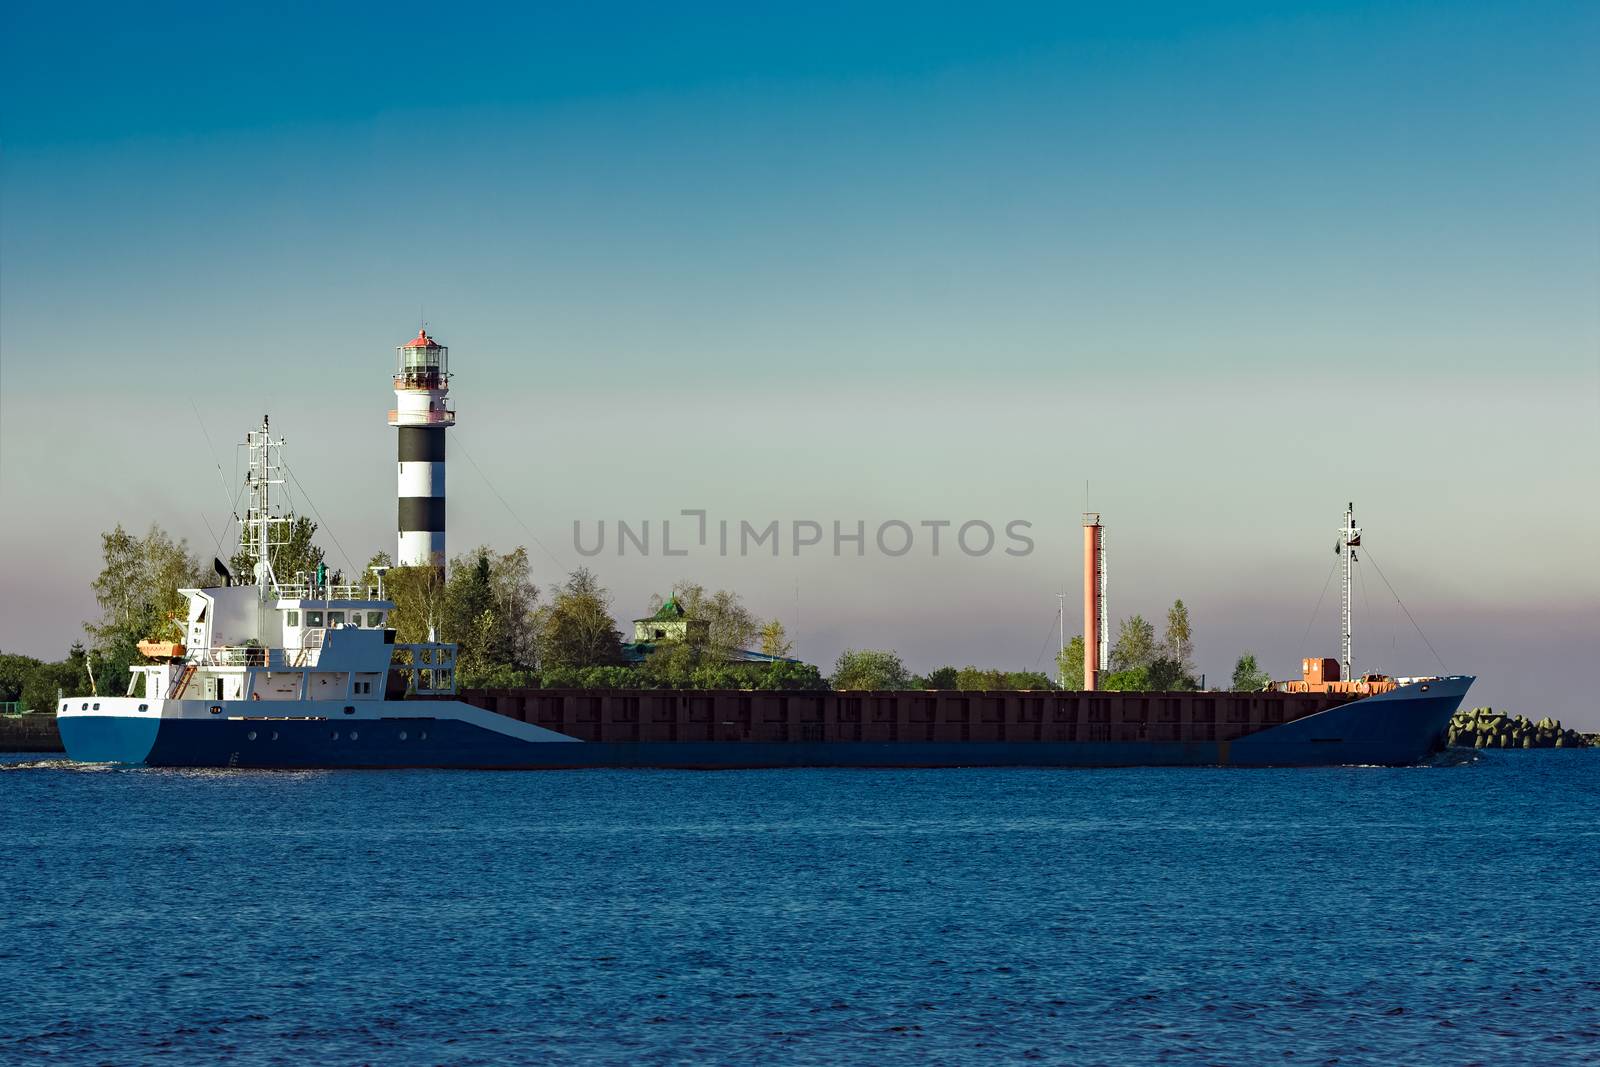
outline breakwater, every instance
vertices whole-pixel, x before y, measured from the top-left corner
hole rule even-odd
[[[54,712],[0,716],[0,752],[63,752]]]
[[[1460,711],[1452,720],[1447,735],[1447,743],[1453,747],[1492,748],[1567,748],[1600,747],[1600,734],[1585,734],[1563,727],[1559,721],[1547,717],[1534,721],[1522,715],[1512,716],[1487,707]]]

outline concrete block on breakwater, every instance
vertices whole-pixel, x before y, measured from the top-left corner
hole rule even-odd
[[[1461,711],[1453,718],[1448,729],[1447,740],[1450,746],[1481,748],[1567,748],[1600,747],[1600,735],[1586,735],[1575,730],[1565,729],[1559,721],[1546,717],[1534,722],[1521,715],[1513,717],[1486,707]]]
[[[54,712],[0,716],[0,752],[63,752]]]

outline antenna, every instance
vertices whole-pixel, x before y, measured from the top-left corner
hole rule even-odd
[[[1057,662],[1058,668],[1058,687],[1064,687],[1064,668],[1065,636],[1064,632],[1065,602],[1066,592],[1057,592],[1059,633],[1058,656]]]

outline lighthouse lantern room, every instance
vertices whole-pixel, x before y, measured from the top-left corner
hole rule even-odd
[[[442,571],[445,565],[445,430],[455,422],[455,412],[448,404],[448,349],[434,341],[423,328],[413,340],[398,348],[394,387],[397,407],[389,412],[389,424],[398,428],[398,549],[396,563],[402,566],[432,566]]]

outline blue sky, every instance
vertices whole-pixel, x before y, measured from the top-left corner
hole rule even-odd
[[[828,663],[844,645],[895,646],[919,669],[950,660],[1031,668],[1051,641],[1057,588],[1071,589],[1084,480],[1112,529],[1113,612],[1156,614],[1177,594],[1197,607],[1201,667],[1219,674],[1248,646],[1286,675],[1307,642],[1333,647],[1334,617],[1312,618],[1342,503],[1355,498],[1378,560],[1450,667],[1483,675],[1475,700],[1600,726],[1585,676],[1600,633],[1594,486],[1600,445],[1600,232],[1596,196],[1599,11],[1585,4],[1066,5],[551,8],[275,6],[271,11],[8,4],[0,39],[0,499],[9,514],[0,573],[8,604],[0,646],[56,655],[87,613],[99,529],[158,521],[209,551],[226,512],[214,466],[264,409],[286,430],[306,491],[351,557],[392,542],[388,367],[421,314],[454,352],[460,420],[450,468],[451,547],[537,541],[544,579],[574,563],[573,520],[668,518],[688,506],[735,518],[1031,520],[1040,546],[1028,559],[597,559],[624,618],[676,576],[739,588],[757,611],[797,623],[803,653]],[[1404,674],[1437,666],[1376,582],[1370,589],[1374,666]]]

